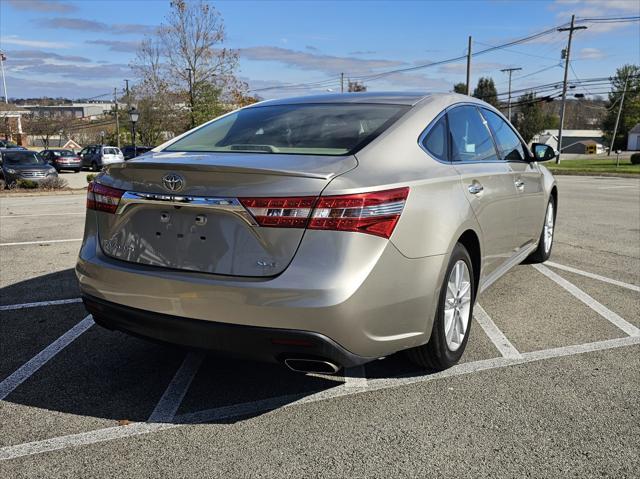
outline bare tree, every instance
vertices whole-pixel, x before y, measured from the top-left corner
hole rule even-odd
[[[195,126],[195,112],[199,93],[204,90],[204,96],[209,99],[212,86],[220,91],[218,96],[222,96],[235,86],[234,73],[238,65],[238,53],[223,47],[225,32],[223,21],[218,11],[208,3],[202,0],[195,1],[173,0],[167,20],[159,29],[159,38],[166,60],[169,76],[173,79],[178,90],[186,91],[190,114],[190,127]]]
[[[348,92],[365,92],[367,91],[367,87],[362,83],[357,81],[353,81],[349,80],[348,83]]]

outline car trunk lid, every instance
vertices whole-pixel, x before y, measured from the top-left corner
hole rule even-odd
[[[98,183],[125,191],[114,214],[102,212],[97,213],[101,246],[106,255],[124,261],[173,269],[194,271],[225,275],[262,277],[277,275],[285,269],[293,258],[304,233],[304,229],[260,227],[238,199],[245,197],[317,197],[332,178],[357,166],[355,156],[284,155],[257,153],[205,154],[207,153],[161,153],[109,166]]]

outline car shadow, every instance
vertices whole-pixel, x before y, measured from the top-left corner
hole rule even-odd
[[[229,422],[259,415],[311,395],[344,385],[346,376],[360,377],[362,369],[346,369],[333,376],[304,374],[291,371],[281,364],[258,362],[221,356],[211,352],[190,350],[163,343],[149,341],[94,325],[45,364],[7,397],[5,401],[46,411],[54,411],[78,416],[128,422],[146,421],[166,391],[188,354],[202,355],[203,359],[182,401],[175,420],[204,410],[215,411],[239,405],[267,404],[263,407],[252,408],[231,418],[205,419],[205,422]],[[3,341],[13,341],[3,360],[6,366],[3,379],[37,354],[88,315],[81,302],[51,306],[33,307],[3,312],[2,333]],[[0,289],[2,304],[16,304],[80,297],[74,271],[70,269],[29,279]],[[425,374],[399,354],[365,365],[367,378],[376,378]]]

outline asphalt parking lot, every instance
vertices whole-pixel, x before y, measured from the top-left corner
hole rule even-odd
[[[556,237],[552,259],[544,265],[519,265],[479,298],[469,344],[462,363],[439,374],[424,374],[399,354],[335,376],[300,375],[276,365],[229,360],[152,343],[96,327],[79,301],[73,268],[83,230],[84,195],[0,197],[0,424],[0,477],[207,476],[242,477],[322,476],[577,477],[638,477],[640,466],[640,202],[640,180],[627,178],[561,177]]]

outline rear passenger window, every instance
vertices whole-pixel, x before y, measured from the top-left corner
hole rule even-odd
[[[443,115],[431,128],[422,141],[423,147],[434,157],[442,161],[449,161],[448,157],[447,130],[446,115]]]
[[[512,129],[500,116],[489,110],[482,109],[482,114],[486,119],[493,133],[502,157],[505,161],[521,161],[525,160],[525,153],[520,139]]]
[[[467,161],[497,161],[498,159],[492,137],[479,112],[475,106],[461,106],[452,110],[447,113],[450,134],[451,136],[451,157],[452,161],[462,162]]]

